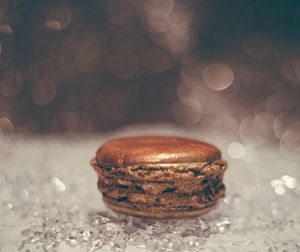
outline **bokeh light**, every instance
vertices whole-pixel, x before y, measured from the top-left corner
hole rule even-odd
[[[281,135],[280,142],[280,149],[283,153],[288,155],[292,153],[299,155],[300,153],[300,120],[293,120],[286,129],[284,133]]]
[[[243,145],[238,142],[232,142],[228,147],[228,152],[229,156],[235,159],[239,159],[239,158],[243,157],[243,156],[245,152]]]
[[[197,62],[192,62],[183,65],[180,72],[181,78],[183,84],[190,88],[195,88],[201,86],[204,82],[202,75],[202,66],[198,63],[197,65]]]
[[[70,23],[71,21],[71,12],[69,8],[63,6],[54,9],[50,11],[47,19],[46,24],[47,28],[48,28],[54,31],[59,31],[66,28]]]
[[[32,99],[33,103],[37,105],[44,106],[52,102],[56,95],[56,87],[52,80],[44,80],[39,82],[34,86],[34,87],[32,91]]]
[[[11,71],[6,74],[6,76],[3,76],[2,80],[0,82],[0,91],[3,96],[13,96],[17,94],[22,88],[23,84],[23,76],[21,71],[15,70],[17,71],[13,72]]]
[[[39,4],[31,11],[27,21],[23,20],[21,10],[27,3],[13,5],[9,1],[1,0],[0,5],[0,82],[0,114],[13,122],[15,132],[26,134],[32,133],[73,132],[108,130],[134,123],[169,122],[201,131],[208,131],[225,135],[222,141],[228,150],[234,151],[232,143],[241,143],[245,152],[239,159],[251,163],[255,158],[255,147],[272,143],[277,144],[284,155],[297,152],[297,119],[300,115],[299,94],[300,82],[299,47],[292,36],[283,36],[279,26],[273,16],[259,17],[270,22],[262,22],[262,30],[255,26],[257,18],[256,7],[249,3],[214,3],[199,1],[156,0],[146,1],[131,0],[88,3],[57,3]]]
[[[293,84],[298,84],[300,80],[300,57],[296,56],[292,56],[288,55],[287,57],[283,59],[282,66],[282,72],[285,78]]]
[[[53,177],[52,180],[52,182],[56,190],[62,192],[66,190],[66,185],[60,180],[56,177]]]
[[[184,99],[182,100],[185,101],[185,102],[181,102],[179,101],[174,104],[171,111],[173,117],[176,122],[181,125],[186,126],[191,126],[196,124],[200,120],[201,116],[201,112],[199,112],[200,108],[201,108],[199,104],[193,105],[199,110],[197,111],[192,105],[194,104],[191,102],[186,102],[188,100]]]
[[[284,195],[286,192],[286,190],[284,186],[282,185],[276,185],[274,189],[275,190],[275,194],[276,193],[279,195]]]
[[[14,131],[14,127],[11,121],[8,117],[0,117],[0,133],[5,134],[9,134],[13,132]]]
[[[13,33],[12,27],[10,25],[6,24],[2,24],[1,26],[0,24],[0,34],[8,35],[12,35]]]
[[[244,42],[244,48],[246,52],[250,57],[257,58],[264,58],[271,54],[272,50],[272,45],[270,41],[266,38],[258,34],[248,34],[245,39]]]
[[[233,72],[230,67],[222,63],[214,63],[205,67],[203,71],[203,77],[206,84],[211,88],[215,90],[223,90],[227,88],[232,84],[234,80],[234,76]]]
[[[290,189],[295,189],[297,185],[297,180],[293,177],[287,175],[283,175],[281,178],[282,181],[284,182],[285,186],[289,188]]]

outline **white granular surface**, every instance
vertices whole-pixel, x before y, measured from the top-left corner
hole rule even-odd
[[[112,136],[104,135],[73,137],[75,136],[55,136],[44,138],[0,137],[0,251],[6,252],[61,251],[65,252],[100,251],[198,251],[202,250],[209,251],[300,251],[300,160],[298,156],[286,155],[281,153],[276,143],[262,146],[244,146],[232,141],[227,137],[206,133],[190,133],[189,135],[215,143],[223,152],[223,157],[229,161],[229,167],[225,174],[226,198],[221,200],[217,208],[209,214],[195,219],[165,221],[147,220],[119,215],[108,210],[104,205],[96,186],[97,176],[88,164],[99,145]],[[182,130],[158,129],[154,132],[174,134],[182,134]],[[146,130],[131,130],[113,135],[128,134],[137,134]]]

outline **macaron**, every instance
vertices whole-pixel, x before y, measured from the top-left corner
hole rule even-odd
[[[179,137],[157,136],[139,136],[111,140],[100,147],[96,153],[96,157],[92,159],[91,164],[98,176],[98,188],[102,194],[104,202],[108,207],[117,212],[140,217],[153,218],[186,218],[198,216],[209,212],[225,194],[225,187],[223,183],[223,176],[227,166],[226,162],[221,159],[221,153],[219,149],[212,145],[201,141]]]

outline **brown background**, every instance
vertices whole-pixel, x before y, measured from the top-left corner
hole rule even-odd
[[[8,1],[0,0],[0,128],[3,133],[18,133],[27,134],[68,132],[85,133],[114,129],[129,124],[167,122],[186,127],[234,131],[245,141],[254,134],[269,140],[282,138],[285,132],[299,132],[300,76],[299,39],[300,1],[237,1],[178,1],[174,0],[158,1],[129,0],[119,1],[48,1],[28,0]]]

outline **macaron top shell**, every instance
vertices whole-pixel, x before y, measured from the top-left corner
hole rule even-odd
[[[142,136],[138,137],[132,137],[115,139],[108,142],[101,146],[97,152],[96,157],[97,161],[101,164],[117,167],[121,167],[139,164],[165,164],[184,163],[205,162],[209,162],[217,160],[221,158],[221,151],[216,147],[207,143],[195,140],[179,137],[157,136]]]

